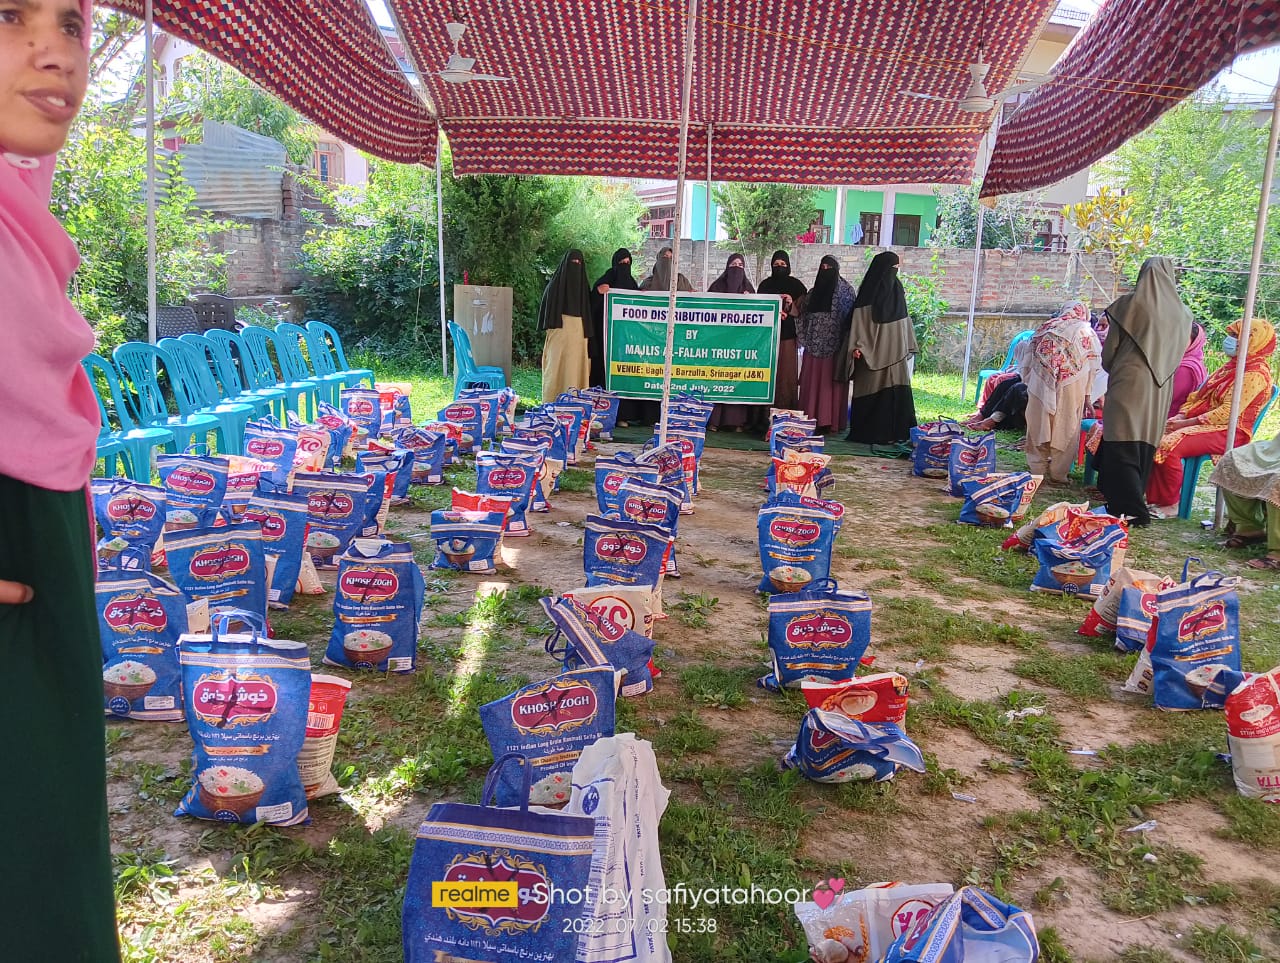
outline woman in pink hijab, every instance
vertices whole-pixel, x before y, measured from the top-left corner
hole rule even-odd
[[[48,209],[56,154],[64,144],[87,89],[91,0],[0,0],[0,342],[5,362],[0,395],[6,426],[0,442],[0,635],[9,683],[2,703],[7,737],[0,741],[0,765],[11,790],[0,796],[4,869],[11,881],[6,902],[5,958],[19,960],[114,961],[118,958],[107,829],[101,652],[94,596],[94,560],[86,488],[94,463],[99,420],[96,400],[79,361],[94,349],[94,334],[66,297],[67,285],[80,260],[74,244]]]

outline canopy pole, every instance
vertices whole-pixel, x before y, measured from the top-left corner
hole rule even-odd
[[[155,344],[157,340],[157,290],[156,187],[154,57],[153,0],[145,0],[144,14],[145,48],[144,53],[145,65],[144,82],[146,117],[146,219],[145,223],[147,250],[147,327],[149,343]]]
[[[680,272],[680,245],[686,182],[685,170],[687,157],[688,135],[693,68],[694,35],[698,0],[688,0],[684,50],[684,71],[679,142],[675,214],[673,228],[674,239],[668,304],[661,416],[659,436],[659,445],[666,445],[669,415],[675,321],[675,308]]]
[[[441,174],[443,129],[438,127],[437,139],[436,178],[437,240],[440,334],[441,342],[443,376],[447,378],[449,369],[446,336],[447,327],[445,289],[442,176]]]
[[[704,220],[704,236],[703,279],[704,287],[709,283],[709,253],[715,232],[711,223],[712,195],[712,150],[714,125],[708,121],[707,128],[706,174],[706,190]]]
[[[1235,440],[1239,419],[1244,375],[1253,314],[1255,306],[1273,181],[1277,148],[1280,143],[1280,122],[1276,119],[1280,108],[1280,77],[1273,93],[1273,105],[1268,146],[1265,161],[1253,246],[1237,352],[1225,451],[1229,451],[1236,447]],[[1223,526],[1224,502],[1220,488],[1216,492],[1215,527]]]
[[[972,346],[980,275],[982,240],[984,225],[985,206],[979,203],[977,220],[971,295],[967,323],[967,331],[963,366],[961,400],[965,400],[967,396],[967,384],[970,370]]]

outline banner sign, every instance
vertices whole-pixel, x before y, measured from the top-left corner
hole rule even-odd
[[[706,400],[721,403],[771,403],[773,396],[782,302],[778,296],[679,293],[676,302],[671,391],[700,390],[706,392]],[[624,397],[661,400],[662,394],[669,294],[609,290],[605,300],[607,387]]]

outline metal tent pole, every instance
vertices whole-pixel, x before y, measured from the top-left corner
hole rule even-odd
[[[967,323],[967,331],[963,366],[961,400],[967,398],[967,385],[970,368],[973,336],[980,275],[982,243],[984,224],[985,206],[979,203],[977,221],[971,295]]]
[[[704,226],[703,285],[705,288],[709,283],[709,251],[714,237],[715,231],[711,221],[712,197],[712,150],[714,125],[709,122],[707,129],[706,172]]]
[[[1256,299],[1273,181],[1277,148],[1280,143],[1280,122],[1277,117],[1280,107],[1280,79],[1278,79],[1273,98],[1270,133],[1264,168],[1249,275],[1246,290],[1238,349],[1236,354],[1234,380],[1226,439],[1226,452],[1235,447],[1235,438],[1239,420],[1243,383],[1251,326]],[[1221,528],[1224,512],[1224,501],[1219,488],[1216,495],[1215,526]]]
[[[144,82],[146,113],[146,218],[147,268],[147,326],[149,343],[155,344],[157,340],[157,302],[156,183],[154,60],[153,0],[145,0],[144,13],[145,46],[144,55],[145,63]]]
[[[437,240],[440,334],[441,340],[443,375],[448,378],[448,360],[446,336],[447,325],[445,291],[444,247],[442,177],[441,173],[443,129],[438,127],[437,143],[436,176]]]
[[[667,436],[675,323],[675,308],[680,272],[680,244],[686,181],[685,170],[687,154],[693,67],[694,36],[698,0],[689,0],[685,28],[683,92],[679,140],[675,215],[673,229],[674,238],[668,306],[659,444],[664,446]]]

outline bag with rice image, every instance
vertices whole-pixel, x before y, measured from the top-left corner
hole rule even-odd
[[[768,499],[758,513],[758,527],[759,550],[763,575],[757,590],[763,592],[795,593],[830,577],[831,552],[843,520],[844,509],[839,503],[804,497],[784,491]]]
[[[1280,803],[1280,667],[1263,674],[1221,672],[1217,681],[1226,691],[1225,708],[1228,730],[1228,746],[1231,756],[1234,782],[1240,795],[1267,803]]]
[[[564,596],[576,600],[606,619],[624,628],[636,631],[648,638],[652,638],[653,626],[657,610],[657,602],[654,588],[649,586],[623,586],[606,585],[592,588],[577,588],[564,592]]]
[[[1040,948],[1031,914],[976,887],[964,886],[926,915],[920,918],[913,928],[904,930],[887,950],[882,963],[997,963],[1036,963],[1040,958]]]
[[[809,707],[840,712],[852,719],[873,724],[888,723],[900,725],[904,723],[909,703],[909,679],[893,671],[852,678],[837,682],[819,681],[801,681],[800,689]]]
[[[599,738],[614,735],[617,678],[611,666],[577,669],[521,688],[500,699],[480,706],[480,719],[495,760],[512,751],[524,754],[533,770],[529,804],[552,807],[562,806],[570,800],[572,768],[581,752]],[[495,792],[498,806],[519,806],[521,786],[509,769],[506,778],[500,778]]]
[[[455,401],[437,412],[438,420],[454,423],[461,426],[462,432],[459,442],[459,453],[469,453],[482,445],[485,439],[484,432],[486,425],[482,403],[477,401]]]
[[[656,466],[647,464],[638,464],[634,455],[629,452],[617,452],[612,458],[598,457],[595,463],[595,490],[599,512],[603,515],[618,513],[618,496],[623,481],[630,476],[652,484],[659,484],[659,471]]]
[[[501,550],[501,540],[506,520],[506,512],[489,512],[445,509],[433,511],[431,517],[431,535],[436,547],[436,554],[431,567],[438,569],[448,569],[481,574],[493,574],[497,572],[495,562]]]
[[[676,489],[681,493],[682,502],[681,514],[689,514],[693,512],[692,492],[685,475],[684,466],[684,458],[681,445],[674,441],[670,441],[665,445],[657,446],[656,437],[649,442],[653,447],[649,447],[636,457],[636,465],[655,465],[658,470],[658,482]]]
[[[948,456],[948,494],[962,498],[965,494],[961,484],[965,480],[979,478],[994,473],[996,466],[996,441],[994,431],[976,436],[959,436],[952,440]]]
[[[670,531],[657,525],[587,514],[585,521],[584,548],[584,569],[588,586],[611,585],[632,585],[659,586],[667,551],[671,538]]]
[[[413,472],[414,454],[410,449],[394,448],[391,452],[373,450],[357,453],[356,460],[356,474],[367,474],[377,471],[383,472],[386,482],[383,504],[380,512],[385,523],[386,508],[407,502]]]
[[[397,446],[413,452],[413,458],[409,481],[413,484],[443,484],[443,470],[446,460],[447,433],[410,426],[395,432],[392,436]]]
[[[99,479],[91,480],[91,491],[95,518],[104,535],[97,543],[98,568],[102,570],[123,568],[133,571],[150,571],[152,555],[166,523],[168,494],[165,489],[124,479]]]
[[[498,427],[503,414],[503,391],[483,388],[464,388],[457,395],[454,403],[471,403],[479,406],[480,414],[480,433],[477,437],[485,442],[495,441],[498,435]]]
[[[1188,578],[1191,558],[1184,564],[1183,583],[1156,592],[1155,617],[1151,633],[1150,659],[1153,673],[1152,692],[1155,707],[1167,710],[1219,709],[1224,707],[1224,693],[1212,685],[1213,675],[1221,669],[1241,672],[1238,586],[1241,580],[1214,571]]]
[[[611,441],[613,432],[616,427],[617,417],[621,399],[617,393],[608,391],[600,386],[582,390],[580,395],[592,401],[592,430],[602,441]]]
[[[168,494],[165,532],[172,532],[201,527],[211,527],[219,516],[224,499],[231,462],[225,457],[198,456],[193,454],[159,454],[155,458],[162,485]]]
[[[175,721],[183,718],[178,641],[187,628],[187,599],[175,586],[148,572],[126,572],[117,570],[98,573],[95,591],[104,664],[103,669],[105,714],[151,721]]]
[[[880,961],[896,938],[913,930],[955,891],[950,883],[937,883],[908,885],[895,882],[873,883],[860,890],[840,892],[824,909],[813,901],[794,903],[794,909],[806,935],[812,959],[817,963],[837,963],[861,961]]]
[[[956,421],[945,419],[910,428],[910,437],[913,450],[912,461],[912,473],[918,477],[945,479],[949,477],[951,443],[956,439],[964,436],[964,430]]]
[[[382,426],[382,409],[380,393],[376,390],[364,387],[341,388],[339,395],[341,411],[351,422],[365,430],[370,438],[376,438],[380,434]]]
[[[369,494],[369,477],[362,474],[318,473],[296,472],[294,482],[293,493],[306,496],[308,500],[308,528],[304,549],[320,567],[332,564],[334,558],[346,551],[352,539],[360,535],[366,523]]]
[[[563,667],[566,671],[582,667],[597,667],[610,665],[622,674],[619,692],[624,696],[642,695],[652,690],[653,678],[649,663],[654,647],[653,641],[634,631],[617,625],[574,598],[562,596],[541,599],[541,605],[556,628],[544,644],[548,653],[563,659]],[[559,641],[564,643],[563,648],[556,648]]]
[[[579,926],[574,926],[588,910],[584,902],[552,901],[551,892],[584,891],[590,879],[596,826],[592,817],[538,812],[528,807],[533,773],[524,756],[514,753],[500,757],[488,774],[479,805],[435,802],[417,831],[403,906],[403,958],[406,963],[477,963],[481,961],[534,960],[569,963],[575,959]],[[451,883],[515,882],[518,896],[514,907],[448,908],[434,906],[432,884]],[[495,791],[507,768],[519,767],[520,786],[519,808],[503,809],[492,805]]]
[[[871,600],[867,594],[840,590],[835,579],[823,579],[798,592],[773,594],[768,603],[768,640],[773,666],[772,671],[757,682],[761,687],[774,691],[784,688],[798,688],[805,682],[840,682],[852,679],[871,640]]]
[[[487,452],[476,455],[477,494],[497,496],[510,499],[510,507],[505,530],[506,535],[521,537],[530,535],[527,513],[538,477],[540,459],[494,452]]]
[[[415,667],[420,623],[425,594],[425,582],[409,543],[395,543],[381,539],[356,539],[339,561],[333,606],[334,624],[324,658],[326,664],[350,668],[372,669],[384,672],[412,672]]]
[[[1038,539],[1032,547],[1040,565],[1031,585],[1031,591],[1056,593],[1091,599],[1099,595],[1109,579],[1117,546],[1127,538],[1127,533],[1118,526],[1088,542],[1064,542],[1053,539]]]
[[[261,530],[263,552],[268,557],[274,556],[276,560],[268,590],[268,603],[273,606],[287,607],[292,600],[300,574],[308,521],[308,500],[305,495],[280,493],[270,494],[261,491],[253,497],[244,515],[244,521],[258,524]]]
[[[678,535],[678,524],[681,506],[681,493],[671,486],[646,482],[634,477],[628,477],[623,481],[618,493],[618,514],[627,520],[656,525],[668,531],[670,539],[662,572],[674,578],[679,578],[675,541]]]
[[[288,486],[298,448],[298,433],[296,429],[282,428],[273,419],[250,422],[245,428],[244,441],[244,455],[273,466],[268,477],[278,486]]]
[[[308,821],[307,800],[298,767],[298,757],[305,741],[311,673],[306,643],[266,639],[259,615],[249,612],[225,612],[212,617],[210,635],[184,634],[178,642],[183,681],[183,707],[194,745],[192,761],[193,784],[174,814],[227,822],[294,825]],[[228,634],[227,626],[234,620],[254,627],[246,634]]]
[[[247,610],[265,623],[268,595],[266,563],[261,526],[255,521],[170,533],[165,540],[170,576],[178,588],[191,600],[208,599],[210,616],[219,611]]]
[[[1032,483],[1033,476],[1025,472],[995,474],[963,479],[959,484],[965,500],[957,520],[963,524],[1000,528],[1010,527],[1015,514],[1022,506],[1026,490]]]
[[[926,770],[923,755],[900,727],[889,723],[874,725],[851,719],[842,712],[810,708],[803,717],[795,744],[782,759],[782,769],[798,769],[805,778],[822,783],[839,783],[861,780],[880,782],[891,780],[900,766],[922,773]]]

